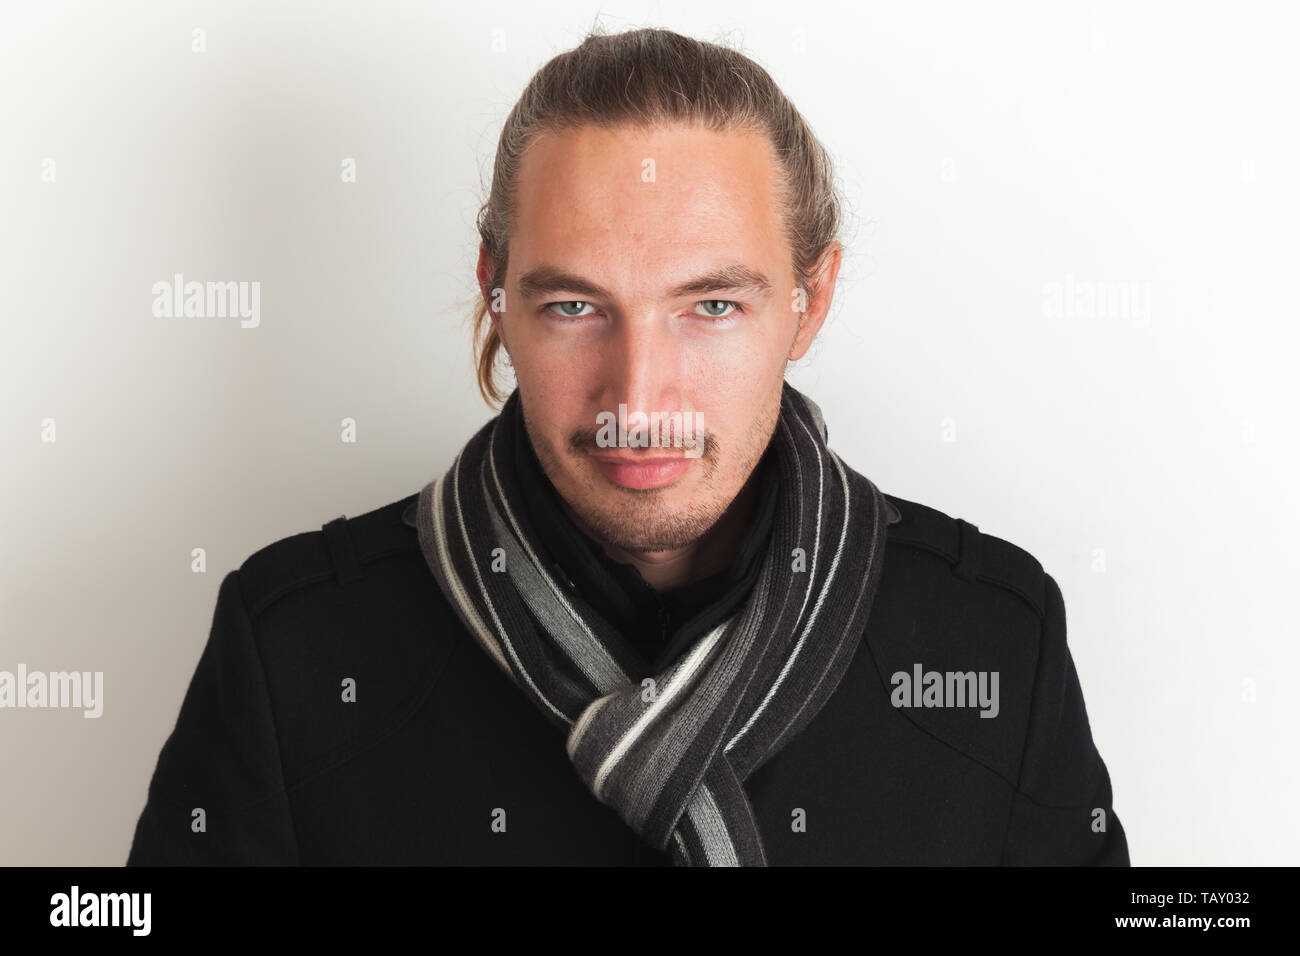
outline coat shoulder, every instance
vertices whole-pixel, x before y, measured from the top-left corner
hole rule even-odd
[[[939,558],[949,566],[953,575],[963,580],[1011,592],[1027,603],[1041,619],[1046,606],[1046,574],[1042,564],[1033,554],[1018,545],[999,537],[982,532],[975,524],[928,506],[885,493],[886,501],[893,506],[887,533],[888,546],[921,550]]]
[[[270,605],[294,592],[322,582],[333,580],[344,586],[363,577],[366,568],[396,555],[420,551],[413,516],[419,492],[407,496],[351,518],[341,515],[326,522],[319,529],[289,535],[266,545],[248,556],[238,570],[249,615],[255,618]]]
[[[433,691],[464,634],[452,609],[434,585],[415,530],[402,517],[418,498],[418,492],[350,518],[341,515],[325,522],[319,529],[282,537],[251,554],[236,572],[266,689],[275,703],[275,727],[285,785],[289,787],[348,761],[413,719]],[[360,709],[336,707],[343,678],[364,675],[364,694],[370,705]]]
[[[864,639],[870,663],[862,696],[878,703],[885,694],[891,710],[921,731],[990,770],[1012,789],[1017,785],[1038,684],[1038,667],[1051,616],[1047,601],[1049,579],[1038,559],[1017,544],[980,531],[974,523],[917,502],[886,495],[900,517],[887,528],[884,571]],[[987,709],[936,702],[919,704],[916,696],[898,688],[919,687],[936,674],[945,682],[960,674],[989,681]],[[1050,699],[1039,696],[1040,705],[1051,709]]]

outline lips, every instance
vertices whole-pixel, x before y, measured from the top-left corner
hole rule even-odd
[[[598,456],[593,458],[601,471],[610,481],[624,488],[641,490],[667,486],[680,478],[690,466],[693,459],[682,457],[646,457]]]

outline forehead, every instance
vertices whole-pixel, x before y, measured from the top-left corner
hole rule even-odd
[[[711,130],[682,126],[652,128],[584,126],[573,130],[546,131],[531,143],[521,162],[515,199],[516,215],[511,238],[511,265],[526,269],[531,262],[572,256],[566,265],[599,267],[611,261],[635,260],[647,266],[691,255],[727,255],[728,260],[772,260],[782,256],[786,241],[780,231],[777,195],[779,169],[769,142],[761,133]]]

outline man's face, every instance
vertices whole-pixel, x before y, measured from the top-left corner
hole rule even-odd
[[[792,305],[795,279],[777,208],[777,165],[766,139],[753,133],[721,133],[688,127],[603,129],[594,126],[540,136],[525,154],[519,174],[503,310],[493,313],[518,382],[528,436],[551,482],[595,539],[626,551],[653,552],[685,548],[710,529],[739,493],[767,446],[777,420],[786,362],[803,356],[825,314],[830,294],[818,295],[802,328]],[[685,423],[702,427],[675,447],[604,447],[598,414],[618,415],[622,403],[628,415],[680,412]],[[597,455],[638,462],[676,458],[666,469],[630,467],[601,461]],[[479,281],[486,282],[488,262],[480,258]],[[829,276],[832,286],[839,259],[836,247]]]

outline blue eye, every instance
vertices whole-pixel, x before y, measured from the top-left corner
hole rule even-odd
[[[720,319],[730,318],[734,315],[742,314],[743,310],[738,303],[727,300],[703,300],[696,305],[720,305],[724,307],[732,307],[735,311],[731,313],[713,313],[705,314],[705,318]]]
[[[565,318],[577,318],[582,317],[582,314],[576,314],[552,311],[557,306],[574,306],[585,307],[590,305],[580,300],[574,300],[572,301],[548,303],[545,307],[545,311],[550,311],[558,317]]]
[[[697,309],[702,306],[706,308],[706,313],[696,312],[700,317],[713,320],[718,324],[728,323],[737,316],[744,313],[744,309],[739,303],[728,300],[701,300],[697,304]],[[547,303],[543,306],[543,310],[560,319],[575,319],[585,317],[593,313],[580,311],[593,307],[582,299]],[[709,306],[718,306],[732,311],[713,312]],[[577,307],[578,311],[569,311],[569,307]]]

